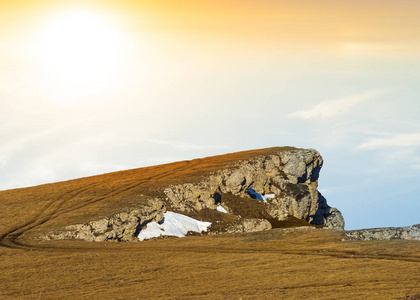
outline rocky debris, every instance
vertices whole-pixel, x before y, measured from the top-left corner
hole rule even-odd
[[[269,230],[273,227],[272,226],[270,222],[264,219],[242,219],[236,227],[229,230],[228,228],[227,233],[240,232],[256,232]]]
[[[218,231],[210,231],[209,234],[215,234],[238,233],[257,232],[271,230],[272,226],[270,222],[265,219],[255,218],[254,219],[244,218],[240,216],[236,216],[236,220],[222,230]]]
[[[329,214],[328,218],[326,218],[325,226],[330,229],[341,230],[343,230],[345,225],[343,216],[342,215],[340,211],[336,208],[331,208],[331,206],[328,210],[327,214]]]
[[[396,227],[378,228],[355,230],[345,232],[346,237],[347,237],[351,240],[387,240],[392,239],[415,240],[420,240],[420,224],[404,227]]]
[[[163,214],[167,211],[164,204],[160,199],[157,199],[149,201],[149,206],[140,207],[127,212],[119,213],[111,217],[109,217],[83,224],[78,224],[66,226],[64,231],[56,233],[51,233],[42,238],[45,240],[60,239],[77,239],[96,242],[113,240],[118,241],[134,241],[140,230],[150,222],[160,222],[163,218]]]
[[[268,199],[267,213],[278,220],[284,220],[290,215],[303,219],[315,225],[323,225],[333,229],[344,229],[344,220],[340,212],[336,209],[328,206],[324,197],[318,192],[317,188],[319,173],[323,163],[323,159],[317,151],[312,149],[295,149],[297,150],[279,151],[277,155],[270,155],[255,157],[251,159],[237,162],[235,166],[212,173],[199,183],[187,183],[170,186],[164,190],[169,205],[183,212],[199,211],[206,208],[215,209],[223,200],[223,195],[230,193],[243,197],[250,197],[247,193],[250,188],[261,195],[274,194],[273,198]],[[225,207],[229,213],[229,208]]]

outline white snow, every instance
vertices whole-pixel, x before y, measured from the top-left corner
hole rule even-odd
[[[275,198],[275,194],[265,194],[267,195],[263,195],[262,198],[263,198],[266,203],[267,201],[267,199],[274,199]]]
[[[189,232],[206,232],[208,228],[211,224],[210,222],[202,222],[184,215],[172,212],[165,212],[163,222],[160,224],[156,222],[150,222],[147,227],[141,230],[137,238],[141,241],[152,238],[162,236],[169,236],[184,237]]]
[[[273,199],[275,198],[275,194],[272,194],[262,195],[258,193],[254,190],[253,189],[249,189],[247,193],[253,198],[257,200],[260,200],[265,202],[268,203],[267,200],[268,199]]]
[[[223,213],[227,213],[226,209],[224,208],[220,205],[218,206],[217,206],[216,210]]]

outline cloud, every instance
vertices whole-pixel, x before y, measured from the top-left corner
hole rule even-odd
[[[376,149],[389,148],[416,147],[420,146],[420,133],[405,133],[401,134],[395,134],[391,136],[387,137],[377,138],[372,138],[363,143],[356,148],[358,149],[363,149],[372,150]]]
[[[376,171],[381,173],[390,171],[384,171],[392,166],[394,174],[393,177],[396,178],[399,176],[406,177],[413,172],[417,173],[420,168],[420,133],[402,133],[398,134],[390,134],[378,136],[367,139],[356,148],[356,150],[365,150],[372,151],[373,155],[372,159],[380,163],[376,165]]]
[[[227,148],[226,145],[216,144],[211,145],[209,144],[205,145],[201,145],[197,144],[180,142],[181,141],[165,140],[151,139],[149,138],[144,140],[152,143],[170,146],[176,149],[183,150],[201,150],[199,151],[206,150],[216,150],[223,149]]]
[[[4,166],[10,158],[12,156],[16,153],[37,143],[44,138],[51,138],[55,137],[62,136],[64,131],[65,132],[77,126],[82,125],[86,125],[86,122],[91,118],[86,118],[84,119],[80,119],[58,125],[54,127],[46,129],[33,133],[31,133],[25,136],[21,136],[12,141],[5,144],[0,144],[0,166]]]
[[[408,54],[417,55],[418,51],[418,45],[414,43],[410,43],[399,41],[394,41],[394,43],[375,43],[353,42],[349,42],[342,44],[341,49],[343,54],[349,55],[360,56],[373,56],[378,57],[378,55],[385,56],[393,56],[402,54]]]
[[[353,107],[357,105],[372,99],[376,98],[385,94],[388,92],[388,89],[380,89],[378,90],[374,90],[351,96],[339,99],[325,101],[320,103],[316,105],[311,109],[307,110],[298,111],[288,115],[289,118],[312,119],[322,119],[331,118],[345,113]]]

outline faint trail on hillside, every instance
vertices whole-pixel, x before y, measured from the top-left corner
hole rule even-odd
[[[97,185],[101,184],[101,182],[97,183],[94,183],[75,190],[56,200],[52,200],[48,202],[41,208],[39,213],[22,225],[14,228],[5,233],[0,236],[0,246],[11,248],[27,248],[27,246],[16,241],[18,237],[22,235],[23,233],[40,225],[46,222],[51,219],[50,217],[63,206],[65,202],[70,200],[80,195],[84,192]]]
[[[178,167],[154,176],[147,177],[144,180],[113,189],[100,196],[88,201],[71,205],[67,207],[61,207],[67,202],[104,183],[106,180],[90,184],[66,194],[56,200],[52,200],[45,204],[37,215],[22,225],[11,229],[0,236],[0,247],[4,247],[17,249],[28,250],[37,249],[37,247],[18,241],[19,237],[23,235],[24,233],[41,225],[53,219],[58,217],[62,214],[68,213],[96,203],[106,199],[126,192],[149,182],[152,180],[159,180],[167,177],[173,173],[186,170],[195,165],[199,164],[199,160],[195,161],[188,161],[182,164]]]
[[[264,249],[243,249],[223,247],[212,247],[208,249],[196,247],[196,249],[189,247],[170,247],[170,249],[163,247],[162,248],[154,246],[152,250],[158,251],[181,252],[208,253],[222,253],[245,254],[277,254],[292,255],[313,256],[332,257],[342,259],[360,259],[383,260],[392,260],[412,262],[420,262],[420,256],[405,256],[389,254],[371,254],[354,251],[350,251],[342,250],[344,251],[322,250],[292,250],[294,251],[277,249],[272,250]]]
[[[104,200],[110,197],[118,195],[128,191],[145,184],[152,180],[157,180],[162,179],[173,173],[177,171],[182,171],[187,169],[191,167],[190,165],[186,166],[180,166],[179,168],[164,172],[157,176],[151,176],[141,181],[118,188],[113,189],[101,196],[88,201],[70,206],[59,210],[50,216],[53,217],[57,217],[58,214],[67,213],[96,203]]]

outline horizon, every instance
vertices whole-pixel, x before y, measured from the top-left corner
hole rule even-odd
[[[418,82],[420,66],[420,3],[414,0],[364,1],[273,1],[195,1],[189,0],[159,1],[86,1],[70,0],[64,4],[49,0],[34,1],[19,0],[0,4],[0,114],[2,121],[0,132],[0,190],[33,186],[118,171],[241,151],[280,146],[317,149],[324,159],[318,187],[331,207],[336,207],[343,213],[347,230],[363,228],[407,226],[420,223],[417,213],[420,209],[418,177],[420,173],[420,86]]]

